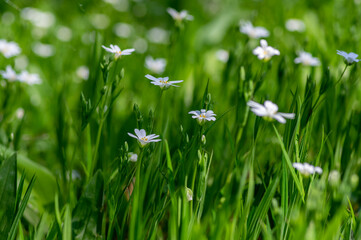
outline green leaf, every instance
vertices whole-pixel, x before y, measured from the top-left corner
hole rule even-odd
[[[273,127],[277,136],[279,142],[282,150],[282,152],[286,161],[287,166],[291,173],[293,179],[299,192],[301,196],[303,201],[304,201],[304,194],[305,196],[304,190],[299,179],[298,178],[292,165],[292,163],[290,159],[283,143],[282,139],[279,134],[275,126],[273,124]]]
[[[102,213],[101,212],[103,198],[103,194],[104,182],[102,173],[99,169],[89,182],[73,212],[72,226],[75,238],[76,239],[96,239],[98,235],[98,231],[101,227],[101,223],[98,224],[98,219],[102,219],[98,216]]]
[[[12,156],[4,161],[0,169],[0,201],[1,205],[0,212],[0,218],[1,222],[0,227],[0,235],[5,236],[9,231],[14,214],[15,209],[16,197],[16,180],[17,176],[16,161],[16,154],[13,154]]]

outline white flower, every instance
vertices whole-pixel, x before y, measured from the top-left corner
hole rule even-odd
[[[197,111],[190,111],[189,114],[193,114],[192,118],[197,119],[197,120],[199,124],[203,124],[206,121],[215,121],[216,119],[217,118],[213,117],[217,115],[211,110],[206,111],[205,109],[201,109],[201,111],[195,110]]]
[[[21,50],[17,43],[13,42],[7,42],[6,40],[2,39],[0,39],[0,52],[5,56],[3,57],[8,58],[19,55],[21,52]]]
[[[160,74],[164,72],[166,65],[166,60],[162,58],[154,59],[150,56],[147,56],[145,60],[145,67],[151,71],[155,73]]]
[[[158,27],[153,27],[155,28],[151,28],[147,33],[147,38],[148,38],[150,42],[160,44],[167,44],[169,41],[169,32],[163,29]]]
[[[269,35],[269,31],[263,27],[254,27],[251,22],[248,21],[246,22],[241,23],[240,30],[240,32],[246,34],[251,38],[261,38],[268,37]]]
[[[160,87],[162,90],[163,88],[166,89],[170,87],[170,86],[179,87],[179,86],[174,84],[178,83],[183,82],[183,80],[169,81],[168,82],[169,77],[159,78],[157,78],[148,74],[144,76],[150,80],[152,80],[151,83],[155,85]]]
[[[5,71],[0,71],[0,73],[4,79],[8,79],[7,80],[12,82],[17,80],[18,78],[17,74],[16,73],[9,64],[8,66],[7,66]]]
[[[18,119],[22,119],[24,116],[25,112],[23,108],[18,108],[16,111],[16,116]]]
[[[138,156],[138,155],[132,152],[130,152],[129,151],[128,156],[129,161],[133,162],[137,162]]]
[[[297,64],[302,63],[303,65],[310,66],[316,66],[320,65],[320,62],[318,58],[312,56],[310,53],[301,51],[300,53],[299,51],[299,56],[293,61]]]
[[[24,19],[28,20],[34,25],[37,27],[42,28],[48,28],[52,26],[55,22],[56,19],[53,13],[49,12],[44,12],[34,8],[26,7],[28,8],[24,8],[21,12],[21,17]]]
[[[354,63],[355,62],[359,62],[360,60],[361,59],[357,59],[358,55],[358,54],[352,52],[348,53],[343,51],[337,50],[337,54],[343,56],[345,59],[346,64],[350,65]]]
[[[298,170],[301,174],[308,176],[308,175],[318,173],[318,174],[322,174],[323,170],[319,167],[316,167],[307,163],[293,163],[293,167]]]
[[[140,129],[135,129],[135,134],[137,135],[134,135],[130,133],[127,134],[132,137],[137,139],[141,147],[143,147],[147,145],[148,143],[153,142],[158,142],[162,140],[160,139],[155,139],[159,137],[160,136],[155,134],[147,135],[146,136],[146,131],[144,129],[138,130]]]
[[[329,174],[328,179],[330,186],[335,187],[339,185],[340,181],[340,175],[339,171],[335,170],[332,170]]]
[[[89,68],[86,66],[79,66],[76,71],[76,75],[80,78],[84,80],[88,80],[89,76]]]
[[[193,199],[193,193],[191,189],[186,187],[186,197],[188,201],[192,201]]]
[[[45,58],[46,58],[50,57],[54,55],[54,47],[52,45],[48,44],[43,44],[39,42],[33,44],[32,49],[34,53],[40,57]]]
[[[112,45],[111,43],[110,48],[106,47],[103,44],[102,46],[107,52],[114,53],[115,55],[115,59],[116,59],[123,55],[132,55],[130,54],[136,50],[134,49],[126,49],[122,51],[119,47],[120,46],[114,45]]]
[[[192,15],[188,14],[188,12],[187,10],[183,10],[179,12],[172,8],[167,8],[167,11],[176,22],[182,22],[184,20],[192,21],[194,19]]]
[[[36,84],[40,84],[41,82],[41,80],[38,74],[33,74],[29,73],[26,71],[22,71],[18,77],[18,79],[21,83],[22,82],[26,83],[30,85]]]
[[[229,57],[229,52],[225,50],[221,49],[217,51],[216,54],[217,59],[225,63],[228,61]]]
[[[270,60],[271,57],[275,55],[280,55],[280,51],[268,45],[267,41],[261,38],[260,43],[261,46],[259,46],[253,50],[253,54],[258,56],[258,59],[266,61]]]
[[[274,119],[281,123],[286,123],[286,119],[284,118],[290,119],[294,119],[295,115],[294,113],[284,113],[278,112],[278,106],[270,101],[266,101],[265,100],[264,105],[258,103],[251,100],[247,102],[247,106],[251,107],[251,111],[258,116],[264,117],[266,120],[270,120]]]
[[[305,25],[302,20],[296,19],[288,19],[286,22],[286,28],[288,31],[295,32],[304,32],[305,30]]]

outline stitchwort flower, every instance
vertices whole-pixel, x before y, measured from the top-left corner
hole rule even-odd
[[[299,51],[299,56],[293,61],[297,64],[301,63],[306,66],[316,66],[320,65],[320,62],[318,58],[312,56],[311,53],[306,52],[302,51],[300,53]]]
[[[157,78],[151,75],[148,74],[144,76],[150,80],[151,80],[151,83],[155,85],[160,87],[163,90],[167,89],[171,86],[178,87],[180,86],[174,84],[178,83],[183,82],[183,80],[169,81],[169,77],[159,78]]]
[[[183,10],[179,12],[176,10],[172,8],[167,8],[167,11],[175,21],[179,23],[183,21],[184,20],[192,21],[194,19],[192,15],[189,14],[187,10]]]
[[[251,22],[247,21],[246,22],[242,22],[240,28],[240,32],[245,34],[249,36],[247,37],[253,38],[257,38],[255,39],[267,37],[269,36],[269,32],[266,28],[262,27],[254,27]]]
[[[197,111],[190,111],[189,114],[193,114],[192,118],[197,119],[198,123],[201,125],[205,123],[205,121],[214,121],[216,120],[215,116],[217,115],[211,110],[206,111],[205,109],[201,109],[200,111],[196,110]]]
[[[21,50],[17,43],[13,42],[7,42],[6,40],[2,39],[0,39],[0,52],[5,56],[3,57],[8,58],[19,55],[21,52]]]
[[[162,140],[160,139],[155,139],[159,137],[160,136],[155,134],[147,135],[146,136],[146,131],[143,129],[135,129],[135,133],[136,135],[129,133],[127,134],[130,136],[137,139],[141,147],[143,147],[147,145],[148,143],[153,142],[158,142]]]
[[[16,73],[9,64],[8,66],[7,66],[5,71],[0,71],[1,76],[5,79],[11,82],[17,81],[18,77]]]
[[[268,45],[267,41],[261,38],[260,43],[261,46],[259,46],[253,50],[253,54],[256,55],[257,55],[258,59],[266,61],[270,60],[272,56],[276,55],[280,55],[280,51]]]
[[[27,71],[23,71],[19,74],[18,79],[21,83],[22,82],[26,83],[30,85],[37,84],[41,84],[42,81],[41,80],[38,74],[32,73],[28,73]]]
[[[166,59],[162,58],[154,59],[150,56],[147,56],[145,60],[145,67],[151,71],[155,73],[160,74],[164,72],[166,65]]]
[[[290,119],[294,119],[295,115],[294,113],[284,113],[278,112],[278,106],[272,102],[270,101],[266,101],[265,100],[264,105],[258,103],[251,100],[246,104],[251,108],[251,110],[254,114],[258,116],[263,117],[270,122],[273,118],[274,119],[281,123],[286,123],[286,119],[284,118]]]
[[[343,51],[337,50],[337,54],[343,56],[344,58],[344,60],[347,65],[351,65],[356,62],[359,62],[360,60],[361,59],[357,59],[358,55],[358,54],[352,52],[348,53]]]
[[[293,163],[293,167],[296,169],[302,174],[306,176],[317,173],[320,174],[322,174],[323,170],[319,167],[316,167],[310,164],[306,163]]]
[[[110,48],[106,47],[103,44],[102,47],[103,48],[108,52],[113,53],[115,57],[115,59],[118,59],[120,56],[125,55],[132,55],[130,54],[136,50],[132,48],[133,49],[126,49],[122,51],[119,47],[120,46],[110,44]]]

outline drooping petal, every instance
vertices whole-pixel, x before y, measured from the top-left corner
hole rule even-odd
[[[138,137],[130,133],[128,133],[128,135],[134,138],[138,139]]]
[[[274,114],[276,115],[271,116],[279,122],[283,124],[286,123],[285,117],[284,119],[280,114]]]
[[[285,118],[290,119],[294,119],[295,118],[295,114],[293,113],[283,113],[279,112],[278,114]]]

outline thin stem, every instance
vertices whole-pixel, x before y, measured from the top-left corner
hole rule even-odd
[[[335,85],[337,85],[341,80],[348,66],[347,63],[341,75]]]

